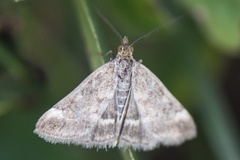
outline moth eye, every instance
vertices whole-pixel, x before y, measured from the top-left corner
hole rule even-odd
[[[118,48],[119,53],[121,51],[123,46],[121,44]]]

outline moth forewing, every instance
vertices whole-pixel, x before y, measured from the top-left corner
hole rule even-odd
[[[196,127],[194,122],[191,116],[175,97],[174,97],[157,77],[148,69],[143,65],[139,63],[133,71],[132,90],[134,97],[141,119],[142,129],[146,134],[147,139],[149,139],[149,148],[151,145],[153,149],[154,148],[160,145],[176,145],[180,144],[186,140],[196,137]],[[149,149],[147,147],[143,146],[145,149]]]
[[[70,143],[78,145],[82,145],[86,147],[94,147],[103,148],[103,146],[111,146],[116,137],[114,129],[115,123],[115,119],[111,120],[107,118],[102,118],[103,113],[114,105],[114,91],[116,87],[114,72],[113,62],[109,62],[96,70],[90,75],[77,87],[70,93],[55,105],[42,116],[37,123],[34,132],[46,140],[53,143]],[[100,127],[96,127],[99,125]]]

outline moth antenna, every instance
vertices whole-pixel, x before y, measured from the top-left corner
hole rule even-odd
[[[116,29],[107,19],[97,8],[96,10],[101,19],[111,28],[119,39],[122,44],[122,39],[123,39],[121,35],[120,34]]]
[[[163,28],[165,28],[170,25],[183,18],[183,16],[178,16],[180,17],[175,18],[172,20],[166,23],[165,23],[158,27],[152,30],[146,34],[142,36],[137,39],[132,43],[131,44],[130,46],[132,46],[136,43],[151,35],[151,34],[156,32]]]

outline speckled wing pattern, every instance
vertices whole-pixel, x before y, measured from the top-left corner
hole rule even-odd
[[[81,84],[44,114],[38,121],[34,132],[47,141],[54,143],[63,143],[81,145],[87,148],[93,148],[91,147],[102,148],[114,147],[116,146],[125,148],[130,147],[136,150],[151,150],[161,145],[167,146],[180,144],[186,140],[196,137],[196,127],[193,120],[190,115],[186,110],[176,99],[156,76],[152,72],[139,62],[134,61],[132,54],[133,50],[132,45],[128,45],[128,39],[124,36],[122,44],[119,48],[118,53],[115,59],[100,67],[85,79]]]
[[[126,146],[131,146],[135,149],[140,150],[151,150],[161,145],[169,146],[174,145],[178,145],[186,140],[194,138],[196,135],[196,128],[193,120],[190,115],[186,110],[176,99],[168,90],[158,78],[148,69],[143,65],[136,62],[135,66],[132,71],[132,84],[131,91],[132,94],[130,99],[129,106],[125,121],[123,125],[123,129],[120,137],[119,146],[123,147]]]
[[[115,132],[115,122],[116,112],[114,107],[115,103],[114,95],[115,97],[116,80],[116,76],[114,76],[114,65],[111,61],[99,68],[90,75],[76,88],[64,98],[55,105],[42,116],[38,121],[36,125],[34,132],[47,141],[54,143],[66,143],[70,144],[82,145],[88,148],[95,147],[102,148],[111,147],[115,146],[116,137]]]

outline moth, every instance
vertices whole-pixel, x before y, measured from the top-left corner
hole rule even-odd
[[[192,118],[185,108],[180,103],[168,90],[163,84],[152,72],[139,62],[133,58],[133,47],[130,45],[126,36],[122,39],[122,43],[119,47],[117,57],[100,67],[91,74],[76,88],[64,98],[57,103],[40,118],[37,123],[34,132],[47,141],[54,143],[63,143],[79,145],[88,148],[94,147],[99,148],[121,147],[125,148],[129,147],[136,150],[143,150],[145,151],[155,149],[161,145],[168,146],[181,144],[186,140],[193,139],[196,135],[196,127]]]

